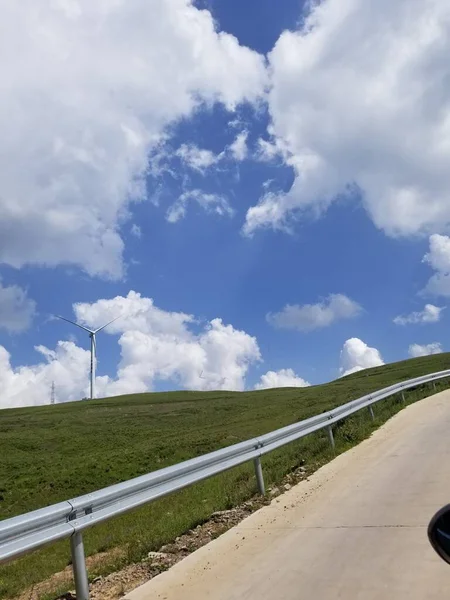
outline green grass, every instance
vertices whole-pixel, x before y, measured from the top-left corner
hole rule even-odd
[[[261,434],[319,413],[391,384],[427,373],[444,369],[450,365],[450,354],[441,354],[370,369],[327,384],[302,389],[286,388],[252,392],[180,392],[141,394],[43,407],[1,410],[0,415],[0,519],[6,518],[95,490]],[[255,493],[256,486],[252,465],[245,465],[88,530],[85,534],[85,548],[88,555],[118,547],[126,548],[126,554],[120,563],[136,560],[206,519],[214,511],[230,507]],[[10,597],[70,564],[69,543],[64,540],[0,568],[0,597]],[[331,459],[332,455],[325,432],[321,431],[271,454],[262,460],[266,483],[279,481],[284,474],[304,461],[313,469]],[[375,407],[376,419],[373,424],[366,410],[341,423],[334,429],[338,453],[360,441],[403,406],[398,398],[385,400]],[[409,403],[433,392],[428,387],[406,393]],[[119,566],[116,560],[102,567],[103,573]]]

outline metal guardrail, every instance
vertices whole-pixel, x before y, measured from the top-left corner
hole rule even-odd
[[[372,405],[392,395],[401,393],[404,402],[404,390],[439,380],[450,376],[450,369],[401,382],[347,403],[332,410],[249,440],[207,454],[85,495],[12,518],[0,521],[0,563],[13,559],[59,539],[70,537],[73,569],[77,596],[77,600],[89,600],[89,587],[85,559],[82,532],[87,528],[198,482],[249,461],[253,461],[259,492],[264,495],[265,487],[260,457],[278,448],[321,429],[327,429],[331,446],[335,448],[332,425],[364,408],[368,408],[373,419]]]

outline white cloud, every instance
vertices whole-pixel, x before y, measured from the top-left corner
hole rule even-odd
[[[34,348],[45,358],[45,362],[41,362],[32,366],[13,367],[10,362],[10,355],[4,347],[0,345],[0,384],[2,392],[0,400],[0,408],[6,408],[30,405],[50,404],[52,382],[54,382],[57,402],[79,399],[88,395],[88,380],[90,355],[89,351],[83,349],[68,341],[60,341],[54,351],[40,345]]]
[[[430,279],[425,287],[424,292],[432,295],[450,297],[450,237],[437,234],[432,234],[429,240],[430,250],[424,257],[423,262],[428,263],[436,272]]]
[[[190,201],[194,201],[207,212],[216,214],[220,216],[233,216],[234,211],[229,204],[226,198],[217,194],[206,193],[198,189],[182,193],[174,204],[170,206],[166,214],[166,218],[170,223],[174,223],[185,217],[187,205]]]
[[[141,238],[142,234],[141,228],[136,224],[133,224],[130,230],[130,233],[137,238]]]
[[[89,0],[40,2],[26,0],[19,2],[3,3],[0,24],[0,69],[2,73],[2,92],[0,96],[0,153],[2,164],[0,179],[0,261],[16,267],[31,264],[47,265],[68,264],[78,265],[92,275],[119,278],[123,275],[121,225],[128,216],[129,202],[144,199],[147,156],[166,134],[167,126],[190,115],[202,105],[220,102],[232,111],[239,102],[257,102],[263,92],[266,80],[264,59],[255,52],[240,46],[235,37],[215,30],[213,18],[207,10],[199,10],[188,0],[135,0],[131,2],[93,2]]]
[[[253,159],[263,162],[269,162],[273,161],[276,157],[283,157],[287,160],[289,160],[289,152],[284,150],[282,141],[280,139],[274,138],[270,140],[267,140],[263,138],[258,138],[256,146],[256,151]],[[269,127],[269,131],[271,132],[273,128]]]
[[[244,122],[241,118],[236,116],[236,117],[229,121],[228,123],[228,127],[232,129],[235,129],[242,128]]]
[[[269,106],[273,134],[285,148],[286,162],[294,168],[295,181],[289,193],[263,196],[258,204],[248,210],[244,232],[248,234],[261,227],[286,229],[292,220],[306,215],[317,217],[339,198],[361,191],[361,201],[376,226],[393,236],[447,231],[450,225],[450,170],[450,62],[450,3],[446,0],[407,0],[364,2],[357,0],[324,0],[309,3],[310,13],[299,31],[284,31],[269,56],[271,79]]]
[[[230,145],[226,146],[224,150],[218,154],[216,154],[210,150],[200,148],[194,144],[182,144],[175,154],[190,168],[199,172],[205,175],[206,170],[225,160],[233,159],[237,161],[242,161],[247,157],[248,153],[247,143],[248,131],[244,130],[238,134],[234,140]]]
[[[446,308],[444,307],[438,307],[434,305],[430,304],[426,304],[423,311],[415,311],[405,316],[398,316],[393,319],[393,322],[398,325],[435,323],[440,321],[442,311]]]
[[[171,380],[188,389],[244,389],[246,373],[250,364],[260,359],[260,352],[256,339],[245,332],[234,329],[231,325],[226,325],[219,319],[214,319],[205,325],[199,333],[193,333],[189,327],[194,321],[193,316],[182,313],[168,312],[155,307],[152,299],[142,297],[133,291],[126,297],[118,297],[108,300],[100,300],[93,304],[76,304],[74,308],[77,319],[89,326],[95,327],[95,323],[103,323],[119,315],[123,315],[104,331],[111,334],[120,333],[121,359],[116,380],[104,378],[98,384],[106,395],[151,389],[155,379]]]
[[[347,340],[344,344],[340,354],[340,371],[342,377],[368,368],[384,365],[384,362],[379,351],[375,348],[369,346],[359,338],[352,338]]]
[[[209,150],[199,148],[195,145],[182,144],[176,153],[187,166],[202,173],[211,166],[216,164],[223,158],[224,154],[222,153],[217,155]]]
[[[450,237],[438,234],[430,235],[429,244],[430,242],[430,250],[424,257],[424,262],[428,263],[435,271],[446,274],[450,272]]]
[[[330,294],[327,299],[315,304],[297,305],[286,305],[279,313],[269,313],[266,318],[269,323],[277,328],[290,329],[295,329],[301,331],[310,331],[314,329],[326,327],[339,320],[352,318],[357,316],[362,312],[362,307],[356,302],[342,294]]]
[[[26,330],[30,326],[35,313],[36,306],[34,301],[28,297],[26,291],[18,285],[4,286],[0,279],[0,327],[10,332],[20,332]]]
[[[441,343],[435,342],[428,344],[422,345],[414,343],[409,346],[408,352],[411,357],[420,357],[430,355],[438,354],[443,352]]]
[[[245,131],[240,132],[232,143],[229,147],[229,151],[236,161],[243,161],[247,157],[248,153],[247,141],[248,135],[248,131],[244,130]]]
[[[102,335],[119,335],[121,358],[115,377],[100,375],[96,378],[97,396],[106,396],[152,390],[156,380],[170,381],[173,385],[188,389],[210,390],[217,389],[244,390],[245,379],[249,366],[261,358],[257,340],[245,332],[223,323],[221,319],[216,318],[202,326],[190,315],[179,312],[168,312],[155,306],[153,300],[132,291],[125,297],[119,296],[111,299],[102,299],[92,304],[82,303],[74,305],[76,320],[95,329],[120,315],[119,319],[106,328]],[[4,407],[44,404],[49,404],[52,381],[55,382],[57,402],[80,399],[88,394],[89,351],[78,347],[74,342],[60,341],[54,351],[41,345],[35,348],[46,360],[33,366],[11,367],[8,351],[0,345],[0,384],[2,391],[0,406]],[[99,368],[101,372],[102,346],[106,342],[98,338]]]
[[[311,385],[302,378],[297,375],[291,368],[288,369],[283,369],[276,371],[269,371],[261,376],[260,381],[254,386],[256,390],[283,387],[306,387]]]

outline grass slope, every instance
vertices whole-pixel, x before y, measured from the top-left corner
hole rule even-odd
[[[0,415],[0,519],[6,518],[95,490],[249,438],[322,412],[367,393],[400,381],[450,367],[450,354],[440,354],[370,369],[327,384],[305,388],[285,388],[251,392],[177,392],[140,394],[42,407],[1,410]],[[254,493],[256,488],[251,464],[238,468],[87,531],[85,535],[86,552],[91,554],[117,547],[127,547],[127,554],[120,562],[135,560],[205,519],[214,511],[229,507]],[[11,596],[69,564],[71,555],[66,540],[0,568],[0,597]],[[319,432],[266,457],[263,464],[266,482],[277,481],[289,470],[304,462],[316,467],[332,457],[325,432]],[[341,451],[367,436],[371,430],[401,408],[401,403],[387,400],[375,408],[377,418],[374,425],[365,412],[351,418],[336,428],[337,450]],[[430,393],[423,389],[408,394],[408,402]],[[104,570],[112,570],[118,564],[104,564]]]

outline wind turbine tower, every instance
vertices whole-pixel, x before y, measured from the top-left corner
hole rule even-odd
[[[82,329],[88,333],[90,338],[90,399],[95,398],[95,381],[96,359],[96,334],[118,319],[120,316],[110,321],[104,325],[94,330],[89,329],[86,327],[59,315],[54,315],[58,318],[65,321],[70,323]]]

